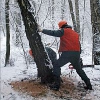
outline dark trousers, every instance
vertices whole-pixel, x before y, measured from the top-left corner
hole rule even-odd
[[[85,82],[89,80],[89,79],[85,73],[83,69],[82,71],[82,67],[81,67],[79,62],[80,56],[80,52],[70,51],[66,51],[62,52],[62,53],[58,60],[55,61],[53,68],[53,74],[57,76],[60,76],[61,74],[61,67],[68,63],[69,62],[73,65],[74,69],[76,69],[77,74],[81,77],[81,79],[85,81]]]

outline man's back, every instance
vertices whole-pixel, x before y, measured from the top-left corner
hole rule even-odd
[[[59,51],[80,51],[80,48],[79,37],[78,33],[77,33],[70,28],[64,28],[64,34],[61,38],[60,36],[60,47]]]

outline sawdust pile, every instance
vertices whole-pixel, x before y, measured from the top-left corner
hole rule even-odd
[[[64,98],[62,97],[66,98],[71,97],[76,99],[80,99],[81,97],[81,95],[79,91],[77,90],[76,89],[76,88],[71,80],[68,79],[63,77],[62,80],[63,78],[63,84],[62,82],[61,87],[59,91],[54,91],[50,90],[48,86],[41,84],[36,80],[32,81],[34,80],[30,80],[26,79],[28,80],[24,80],[13,82],[11,82],[11,85],[14,90],[22,93],[27,93],[27,94],[32,96],[35,97],[46,96],[48,94],[48,90],[52,91],[51,92],[50,96],[51,95],[56,96],[57,98],[57,96],[61,98]]]
[[[21,81],[11,82],[11,85],[13,89],[19,92],[26,93],[29,95],[34,96],[32,97],[37,97],[41,95],[45,95],[45,94],[47,90],[46,86],[42,84],[38,83],[40,82],[29,80],[25,80]]]

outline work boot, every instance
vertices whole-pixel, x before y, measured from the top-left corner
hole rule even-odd
[[[50,85],[49,86],[51,90],[53,90],[58,91],[60,87],[60,84],[61,80],[59,76],[54,76],[54,83]]]
[[[86,86],[84,88],[87,90],[92,90],[92,86],[90,82],[90,80],[89,80],[85,82],[86,84]]]

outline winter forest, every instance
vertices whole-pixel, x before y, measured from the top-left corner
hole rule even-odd
[[[1,100],[57,100],[99,100],[100,98],[100,0],[0,0],[0,65],[1,73],[0,71],[1,80],[0,85],[1,83]],[[51,61],[45,49],[47,47],[51,48],[56,54],[59,59],[59,52],[58,54],[59,44],[59,37],[55,37],[46,35],[37,31],[38,24],[42,29],[57,30],[59,29],[58,22],[62,20],[67,20],[68,25],[72,26],[72,29],[79,33],[81,46],[81,56],[83,64],[84,65],[89,67],[84,68],[85,71],[90,78],[93,85],[94,90],[88,91],[83,90],[82,86],[84,83],[76,73],[74,69],[68,69],[69,63],[62,67],[62,79],[66,82],[62,84],[61,90],[57,92],[51,91],[47,88],[48,86],[43,85],[39,84],[39,79],[36,78],[39,74],[41,77],[41,81],[46,80],[45,75],[49,75],[51,71],[49,67],[52,67]],[[31,56],[29,52],[30,48],[34,53],[34,57]],[[43,60],[44,59],[47,61],[43,62]],[[45,56],[44,58],[43,53]]]

